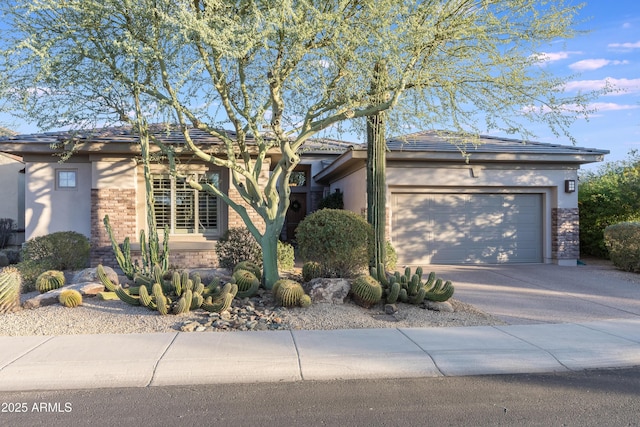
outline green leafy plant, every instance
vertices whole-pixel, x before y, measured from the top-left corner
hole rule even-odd
[[[604,231],[604,239],[611,260],[616,267],[625,271],[636,272],[640,272],[640,222],[624,222],[606,227]]]
[[[606,163],[596,171],[581,172],[578,190],[578,194],[580,229],[580,249],[583,254],[601,257],[608,257],[609,253],[604,238],[604,230],[608,226],[624,222],[640,221],[640,154],[636,151],[630,151],[628,159],[622,161]]]
[[[293,246],[286,242],[278,241],[277,244],[277,250],[278,266],[279,270],[286,271],[292,270],[295,265],[295,257],[294,250]]]
[[[315,261],[320,263],[323,267],[325,274],[340,277],[352,277],[365,270],[368,265],[370,256],[370,248],[369,243],[372,237],[372,228],[361,216],[349,211],[330,209],[322,209],[307,216],[299,225],[296,231],[296,236],[301,257],[305,261]]]
[[[231,228],[225,232],[223,236],[219,239],[216,245],[216,250],[220,267],[231,269],[237,264],[242,261],[249,261],[258,265],[262,265],[262,255],[260,246],[251,233],[245,228],[238,227],[236,228]]]
[[[65,282],[65,277],[63,272],[55,270],[50,270],[42,273],[36,280],[36,289],[41,293],[45,293],[52,290],[58,289],[64,286]]]
[[[9,218],[0,218],[0,249],[4,248],[9,244],[12,237],[14,233],[16,228],[14,219]]]
[[[20,299],[21,275],[18,269],[14,267],[4,267],[0,272],[0,314],[12,312],[20,309]]]
[[[83,300],[80,292],[76,290],[72,289],[66,289],[61,292],[58,299],[59,299],[60,304],[66,307],[70,308],[74,308],[81,305]]]
[[[50,270],[75,270],[87,267],[89,263],[90,247],[89,241],[83,234],[67,231],[69,232],[58,232],[31,239],[24,243],[20,256],[23,260],[17,264],[23,279],[23,290],[27,292],[35,289],[35,280],[44,272]]]
[[[329,194],[322,199],[318,205],[318,209],[344,209],[343,193],[338,191]]]

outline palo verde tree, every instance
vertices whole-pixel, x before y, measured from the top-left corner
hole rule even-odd
[[[572,36],[576,8],[560,0],[102,0],[1,0],[4,26],[0,72],[9,90],[6,95],[13,109],[35,119],[42,129],[127,122],[136,127],[155,121],[182,129],[188,152],[213,165],[229,169],[232,183],[246,204],[237,203],[214,185],[189,182],[194,188],[216,194],[240,215],[263,248],[265,285],[270,288],[277,278],[276,244],[289,204],[289,176],[299,161],[299,149],[306,140],[351,123],[363,125],[366,117],[389,110],[387,124],[416,124],[421,128],[443,127],[474,132],[479,128],[477,112],[483,113],[486,128],[526,134],[523,118],[545,121],[555,132],[565,132],[585,99],[562,96],[562,81],[538,66],[546,43]],[[201,146],[189,134],[192,128],[211,134],[223,143],[219,151]],[[385,88],[370,89],[378,62],[386,63]],[[267,182],[259,182],[260,171],[272,152],[279,154]],[[245,205],[259,214],[265,224],[254,224]],[[176,147],[162,147],[169,160],[179,157]],[[135,109],[136,93],[140,104]]]

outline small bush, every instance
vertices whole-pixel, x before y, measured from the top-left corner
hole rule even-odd
[[[391,243],[391,242],[387,241],[386,244],[386,258],[385,267],[387,271],[392,271],[396,270],[397,262],[398,258],[395,249]]]
[[[361,216],[349,211],[330,209],[322,209],[307,216],[299,225],[296,231],[296,236],[301,257],[306,261],[315,261],[321,264],[327,275],[340,277],[351,277],[356,275],[368,266],[370,255],[369,242],[372,238],[372,228]]]
[[[293,246],[289,244],[284,242],[278,241],[277,246],[277,250],[278,266],[279,270],[289,271],[293,269],[295,264],[295,257],[294,250]]]
[[[239,227],[237,228],[230,228],[219,240],[216,245],[216,250],[220,267],[224,268],[231,269],[238,263],[242,261],[249,261],[262,266],[262,255],[260,246],[248,229]]]
[[[235,265],[242,261],[249,261],[260,266],[262,265],[262,250],[260,245],[253,236],[248,229],[239,227],[229,229],[219,240],[216,245],[216,250],[218,257],[219,266],[223,268],[233,269]],[[277,249],[278,265],[280,270],[291,270],[294,266],[294,248],[289,244],[278,241]]]
[[[0,249],[2,249],[9,245],[11,239],[15,230],[15,223],[13,219],[9,218],[0,218]]]
[[[34,290],[36,279],[44,272],[50,270],[75,270],[87,267],[89,263],[90,247],[89,240],[84,235],[74,232],[58,232],[31,239],[24,244],[21,253],[22,261],[16,265],[23,277],[23,291],[28,292]]]
[[[322,199],[318,205],[318,209],[344,209],[343,192],[333,192]]]
[[[87,237],[77,232],[68,231],[66,232],[57,232],[47,235],[38,237],[31,239],[24,244],[22,251],[22,260],[29,261],[46,262],[52,264],[49,269],[60,270],[74,270],[88,267],[90,251],[90,245]]]
[[[611,260],[615,266],[625,271],[640,272],[640,222],[624,222],[606,227],[604,231],[604,239]]]

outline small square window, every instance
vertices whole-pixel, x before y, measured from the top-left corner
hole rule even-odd
[[[73,170],[57,170],[57,181],[56,185],[58,189],[73,189],[77,188],[77,171]]]

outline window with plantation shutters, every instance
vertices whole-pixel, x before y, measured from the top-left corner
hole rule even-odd
[[[210,234],[218,232],[219,224],[219,201],[217,197],[205,191],[197,191],[190,186],[185,178],[157,174],[152,176],[155,217],[159,230],[167,226],[172,234]],[[218,185],[220,178],[218,172],[207,172],[190,175],[202,184],[209,184]]]

